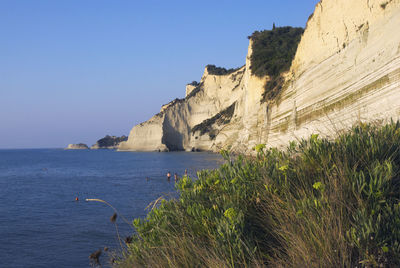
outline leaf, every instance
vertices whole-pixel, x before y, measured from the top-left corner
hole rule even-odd
[[[286,171],[288,169],[288,165],[284,165],[280,167],[279,170],[284,171]]]
[[[301,210],[299,210],[296,212],[297,216],[301,216],[303,214],[303,210],[299,209]]]
[[[324,185],[320,182],[316,182],[313,184],[313,188],[317,190],[318,190]]]
[[[259,144],[255,146],[254,148],[258,154],[259,153],[260,153],[265,149],[266,145],[264,144]]]

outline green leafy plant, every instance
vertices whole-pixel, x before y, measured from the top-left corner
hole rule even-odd
[[[282,27],[275,27],[271,30],[255,31],[251,36],[247,37],[252,41],[252,54],[250,59],[251,63],[250,67],[252,74],[262,78],[267,75],[271,78],[265,85],[265,89],[263,95],[263,101],[275,98],[281,90],[283,86],[284,80],[281,74],[289,69],[296,52],[298,44],[304,31],[304,28]]]
[[[292,267],[399,267],[400,260],[400,122],[393,123],[383,126],[361,124],[332,140],[323,139],[316,135],[296,143],[292,142],[284,152],[274,148],[258,150],[257,157],[232,156],[226,151],[221,152],[226,161],[219,169],[199,171],[196,181],[185,176],[176,186],[180,194],[179,198],[161,202],[151,210],[146,218],[134,220],[136,234],[118,264],[122,267],[140,266],[155,267],[250,267],[257,266]]]
[[[210,64],[206,66],[207,72],[212,75],[227,75],[232,73],[238,70],[240,68],[236,68],[228,69],[222,67],[218,67]]]

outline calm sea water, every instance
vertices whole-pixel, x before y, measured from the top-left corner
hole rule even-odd
[[[190,175],[195,175],[198,169],[215,169],[221,162],[221,156],[207,153],[155,153],[119,152],[108,150],[80,150],[37,149],[33,150],[0,150],[0,267],[90,267],[88,255],[94,251],[106,247],[119,250],[119,244],[115,227],[110,220],[114,210],[104,204],[97,202],[85,202],[85,198],[99,198],[107,201],[129,220],[146,215],[145,207],[160,196],[175,193],[174,182],[168,183],[165,175],[168,171],[182,175],[187,168]],[[132,229],[118,217],[117,224],[122,238],[132,234]],[[101,260],[106,261],[103,253]],[[81,201],[75,202],[76,196]]]

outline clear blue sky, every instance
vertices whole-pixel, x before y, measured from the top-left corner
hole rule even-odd
[[[199,81],[205,65],[212,64],[228,68],[238,67],[244,65],[248,42],[247,36],[256,30],[271,29],[273,21],[278,26],[299,26],[304,27],[318,0],[217,0],[187,1],[85,0],[0,0],[0,148],[37,148],[64,147],[69,143],[85,143],[91,145],[107,134],[114,135],[127,135],[134,125],[146,120],[159,111],[161,105],[177,97],[184,97],[186,84],[194,80]]]

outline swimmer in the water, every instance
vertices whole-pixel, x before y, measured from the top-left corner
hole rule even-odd
[[[167,180],[170,181],[171,175],[171,174],[168,170],[167,175]]]

